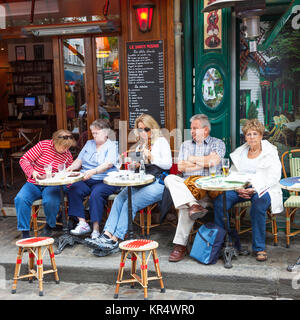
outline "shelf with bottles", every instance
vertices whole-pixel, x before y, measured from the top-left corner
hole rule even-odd
[[[10,62],[11,70],[9,80],[9,96],[44,95],[52,95],[53,93],[52,65],[52,60],[45,60],[41,61],[16,61]]]
[[[13,92],[9,92],[9,95],[42,95],[49,94],[49,95],[53,93],[52,86],[52,84],[50,83],[41,83],[37,84],[27,84],[14,84],[13,87]]]
[[[52,73],[52,64],[53,64],[52,60],[43,60],[41,61],[12,61],[10,62],[11,70],[12,73],[38,73],[47,72]]]

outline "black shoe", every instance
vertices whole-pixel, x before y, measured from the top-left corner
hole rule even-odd
[[[120,251],[119,247],[117,248],[106,250],[105,250],[98,248],[93,250],[92,252],[95,256],[102,257],[115,253]]]
[[[52,235],[52,229],[47,223],[42,231],[41,236],[46,237],[51,237]]]
[[[22,231],[22,239],[30,238],[30,232],[28,231]]]

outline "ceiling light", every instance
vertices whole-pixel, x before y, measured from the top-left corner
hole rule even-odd
[[[104,21],[100,22],[100,21],[95,22],[75,24],[53,25],[40,25],[24,27],[21,31],[26,35],[30,35],[32,34],[37,37],[42,36],[63,35],[95,33],[112,32],[119,31],[119,26],[117,21],[108,20],[110,21]]]

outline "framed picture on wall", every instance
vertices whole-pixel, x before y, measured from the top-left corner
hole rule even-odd
[[[15,47],[16,61],[22,61],[26,60],[26,47],[24,46],[17,46]]]
[[[34,59],[37,60],[44,60],[44,45],[42,44],[38,44],[40,45],[35,45],[33,46],[34,50]]]

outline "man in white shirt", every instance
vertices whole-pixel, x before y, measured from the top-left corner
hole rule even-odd
[[[217,173],[221,171],[221,159],[224,157],[226,149],[224,142],[221,140],[210,136],[211,127],[207,116],[203,114],[196,114],[190,119],[192,140],[185,141],[181,146],[178,158],[178,170],[183,173],[183,177],[172,175],[167,176],[164,181],[166,186],[169,190],[172,197],[175,208],[179,210],[178,215],[178,222],[175,236],[173,242],[175,246],[169,257],[169,262],[176,262],[182,260],[185,256],[188,237],[191,230],[196,219],[204,216],[207,212],[206,208],[210,200],[207,196],[199,201],[193,195],[184,182],[185,179],[192,175],[206,176],[209,175],[209,167],[213,162],[217,169]]]

